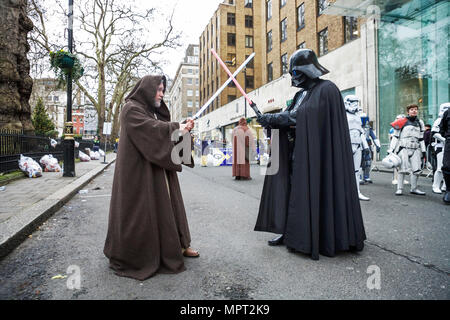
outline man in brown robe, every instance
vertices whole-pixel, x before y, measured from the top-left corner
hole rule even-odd
[[[254,137],[252,133],[249,129],[245,118],[241,118],[238,123],[238,126],[234,128],[232,133],[233,149],[232,172],[232,176],[237,180],[251,180],[250,171],[250,146],[254,151]]]
[[[183,256],[194,257],[199,256],[198,252],[190,248],[191,239],[183,201],[176,172],[182,170],[181,165],[174,162],[171,156],[175,143],[171,137],[181,132],[188,136],[194,125],[192,119],[185,124],[170,121],[169,111],[163,100],[166,84],[165,76],[146,76],[139,80],[127,98],[120,115],[121,130],[120,139],[116,161],[110,206],[108,230],[103,253],[109,258],[110,266],[117,275],[143,280],[152,276],[156,273],[177,273],[185,270]],[[193,161],[189,166],[193,167]]]

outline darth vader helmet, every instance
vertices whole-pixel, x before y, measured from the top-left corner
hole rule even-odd
[[[450,102],[445,102],[447,103],[443,103],[440,105],[439,112],[439,117],[441,117],[441,119],[446,110],[450,109]]]
[[[289,67],[289,72],[291,76],[292,85],[296,87],[301,87],[301,85],[309,79],[315,79],[323,75],[324,75],[330,72],[325,68],[319,64],[316,54],[312,50],[308,49],[299,49],[292,54],[290,58]]]
[[[346,95],[344,99],[345,109],[346,107],[347,112],[354,114],[357,112],[358,112],[359,106],[359,99],[357,96],[353,95]]]

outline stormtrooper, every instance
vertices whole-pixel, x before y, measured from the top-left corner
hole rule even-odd
[[[361,124],[361,120],[360,116],[358,112],[359,102],[359,98],[354,95],[347,95],[344,99],[349,129],[350,137],[352,148],[354,169],[359,199],[364,201],[368,201],[371,199],[361,194],[360,189],[359,182],[360,168],[362,156],[363,153],[368,154],[369,152],[369,147],[366,138],[365,132]]]
[[[444,151],[445,142],[446,138],[441,135],[439,126],[441,122],[443,115],[446,110],[450,109],[450,103],[447,102],[440,105],[439,113],[438,117],[434,122],[431,130],[432,138],[432,142],[431,144],[434,149],[436,154],[437,164],[436,169],[433,180],[433,184],[432,189],[434,193],[440,194],[444,191],[446,191],[446,185],[445,181],[443,182],[443,175],[442,170]],[[441,188],[442,181],[443,183]]]
[[[368,149],[363,153],[362,172],[363,170],[362,179],[362,183],[373,183],[370,177],[370,172],[372,164],[373,155],[372,144],[375,144],[376,152],[379,153],[381,148],[381,145],[379,140],[376,136],[369,122],[369,117],[365,113],[361,113],[361,117],[362,127],[365,133],[365,138],[368,145]]]
[[[410,193],[418,195],[425,195],[425,193],[417,188],[418,177],[422,171],[422,160],[425,156],[426,152],[425,144],[423,139],[425,127],[423,121],[417,117],[418,109],[418,105],[409,105],[407,108],[407,117],[399,119],[391,123],[394,130],[388,153],[393,153],[399,156],[401,160],[401,164],[398,173],[398,181],[396,195],[403,195],[403,183],[405,174],[410,172],[411,186]]]

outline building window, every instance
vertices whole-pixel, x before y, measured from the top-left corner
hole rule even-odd
[[[234,4],[234,0],[228,0],[228,3],[232,5]]]
[[[192,85],[193,81],[192,82],[192,78],[187,78],[187,84]]]
[[[187,96],[191,97],[192,95],[193,97],[193,90],[187,90]]]
[[[190,74],[194,73],[193,72],[193,70],[191,69],[187,69],[187,73]]]
[[[272,62],[268,64],[267,68],[268,78],[268,82],[272,81],[273,79],[273,66]]]
[[[270,30],[267,34],[267,50],[269,53],[272,49],[272,30]]]
[[[253,69],[254,67],[254,59],[252,59],[247,63],[246,68]],[[246,55],[246,60],[249,56],[250,55]]]
[[[197,77],[195,80],[195,84],[198,85],[199,84],[199,80]]]
[[[245,18],[245,27],[248,28],[253,28],[253,16],[246,15]]]
[[[245,84],[246,88],[254,88],[254,77],[252,76],[246,76],[245,80]]]
[[[245,37],[245,46],[248,48],[253,48],[253,36],[249,36],[247,34]]]
[[[306,47],[306,42],[304,42],[300,43],[297,47],[297,49],[305,49]]]
[[[328,28],[325,28],[325,29],[319,32],[319,57],[328,53]]]
[[[244,6],[248,8],[252,8],[252,2],[254,1],[250,0],[245,0],[244,2]]]
[[[288,62],[287,53],[286,53],[281,56],[281,68],[282,74],[284,74],[288,72]]]
[[[236,37],[235,33],[229,33],[227,34],[228,44],[230,46],[235,46],[236,42]]]
[[[344,17],[345,29],[345,42],[348,42],[356,39],[359,35],[357,23],[357,18],[355,17]]]
[[[53,96],[53,102],[59,102],[59,96]]]
[[[321,15],[323,12],[328,6],[328,0],[318,0],[318,15]]]
[[[286,4],[286,0],[281,0],[280,3],[280,8],[284,7]]]
[[[272,16],[272,1],[270,0],[268,0],[266,4],[267,6],[267,20],[270,20]]]
[[[196,96],[199,96],[199,90],[196,90]]]
[[[233,13],[227,13],[227,24],[230,25],[235,25],[235,14]]]
[[[228,103],[235,100],[236,98],[236,96],[234,95],[228,95]]]
[[[192,108],[193,106],[193,102],[191,101],[187,101],[187,106],[188,108]]]
[[[303,2],[297,9],[297,30],[300,30],[305,27],[305,5]]]
[[[287,40],[287,18],[286,18],[282,20],[280,24],[281,36],[281,42]]]
[[[188,111],[187,114],[188,117],[192,117],[192,111]]]
[[[199,101],[196,101],[195,104],[195,105],[198,109],[199,105]]]

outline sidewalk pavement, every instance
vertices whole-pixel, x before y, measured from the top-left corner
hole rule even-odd
[[[62,172],[43,172],[42,177],[36,178],[25,178],[13,181],[4,186],[4,190],[0,191],[0,259],[6,256],[40,225],[44,222],[76,194],[80,190],[116,160],[116,153],[107,153],[106,158],[107,164],[102,163],[104,159],[102,156],[100,160],[92,160],[88,162],[79,162],[75,164],[75,177],[63,177]]]

